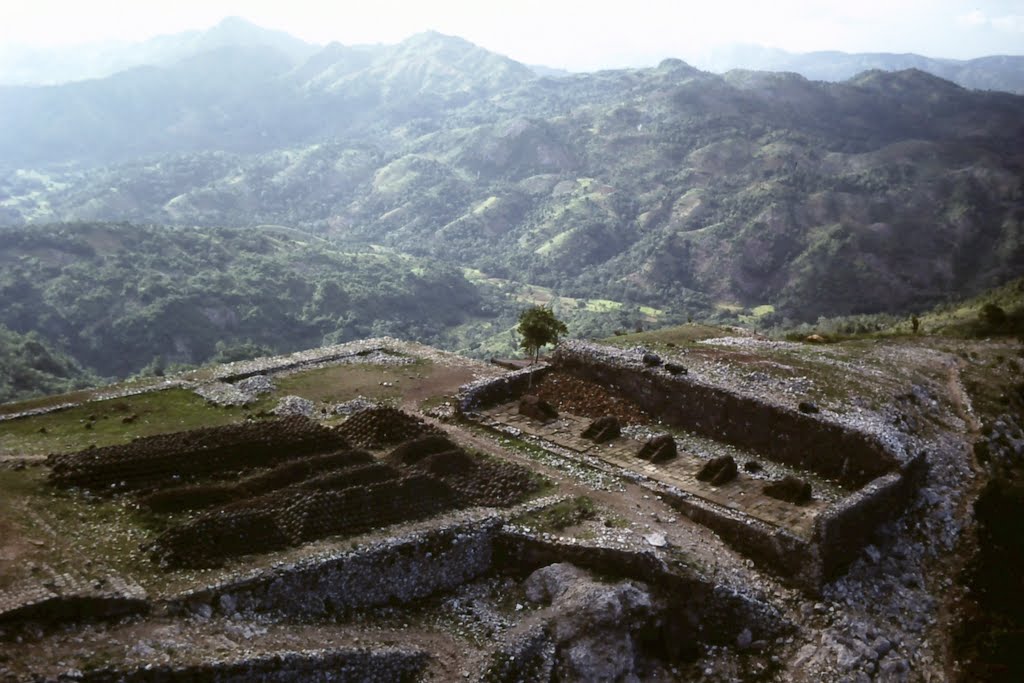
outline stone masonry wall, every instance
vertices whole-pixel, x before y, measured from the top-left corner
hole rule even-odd
[[[648,368],[639,363],[633,363],[594,345],[574,343],[560,345],[553,357],[553,364],[587,379],[616,387],[652,415],[671,425],[704,436],[756,451],[777,462],[813,472],[855,490],[896,468],[897,460],[872,436],[822,419],[704,384],[688,376],[675,376],[660,368]]]
[[[428,660],[427,653],[417,650],[398,648],[382,648],[378,650],[356,649],[276,653],[243,659],[188,665],[150,665],[129,671],[107,668],[86,672],[76,679],[91,683],[160,683],[168,681],[204,681],[212,683],[246,683],[257,680],[284,683],[314,682],[353,683],[368,681],[417,681]]]
[[[546,373],[550,372],[551,366],[543,365],[508,373],[499,377],[480,380],[460,387],[458,399],[458,410],[463,413],[474,411],[516,399],[522,395],[532,383],[536,384]]]
[[[309,617],[324,616],[330,613],[391,603],[406,603],[440,591],[451,590],[488,572],[492,565],[493,538],[502,523],[500,518],[494,517],[479,522],[460,524],[382,541],[368,548],[358,549],[265,570],[243,580],[206,588],[183,595],[176,602],[186,609],[193,609],[202,604],[221,604],[221,596],[228,595],[240,611]]]

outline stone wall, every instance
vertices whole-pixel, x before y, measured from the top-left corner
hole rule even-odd
[[[420,675],[430,656],[422,651],[403,648],[358,649],[357,648],[298,652],[283,652],[241,659],[186,665],[148,665],[132,670],[105,668],[86,672],[73,679],[91,683],[162,683],[168,681],[202,681],[212,683],[246,683],[257,680],[284,683],[326,682],[339,683],[360,683],[364,681],[394,681],[399,682],[420,680]]]
[[[220,596],[231,595],[230,604],[247,613],[272,613],[285,616],[322,617],[335,612],[394,603],[407,603],[434,593],[453,589],[488,572],[492,565],[493,539],[502,522],[498,515],[478,521],[448,526],[385,540],[368,547],[263,570],[253,576],[187,593],[175,601],[181,608],[193,610],[201,604],[221,605]]]
[[[809,538],[804,538],[672,487],[650,482],[643,484],[657,491],[681,513],[719,534],[726,542],[791,583],[813,592],[855,558],[879,525],[901,513],[925,467],[924,455],[895,454],[876,436],[818,416],[806,414],[705,383],[688,375],[673,375],[658,367],[645,366],[642,353],[577,342],[564,342],[552,357],[552,366],[616,389],[655,417],[672,426],[759,453],[782,464],[809,471],[836,482],[851,493],[822,511]],[[521,380],[502,378],[465,387],[459,404],[476,408],[516,399],[526,387]]]
[[[789,466],[807,470],[854,490],[895,469],[898,462],[873,435],[850,429],[817,416],[812,416],[703,383],[689,375],[673,375],[662,369],[645,367],[641,362],[595,345],[579,343],[567,343],[559,346],[552,360],[553,364],[589,380],[616,387],[651,415],[672,426],[760,453],[768,458]]]
[[[914,488],[922,481],[926,473],[927,463],[925,453],[919,453],[898,471],[878,478],[860,490],[830,506],[816,518],[812,542],[816,546],[819,558],[820,580],[828,580],[838,574],[870,541],[871,536],[880,525],[898,516],[912,497]]]
[[[811,543],[788,532],[784,529],[763,522],[666,485],[659,488],[659,493],[667,503],[692,520],[716,532],[723,540],[763,566],[798,584],[812,585],[817,583],[818,577],[815,564],[807,561],[813,555]]]
[[[537,569],[551,564],[566,562],[605,576],[636,579],[642,581],[661,593],[679,611],[686,613],[686,621],[693,622],[700,642],[719,644],[733,643],[739,631],[749,627],[760,638],[773,638],[788,631],[792,626],[775,607],[745,595],[719,587],[690,569],[678,565],[671,566],[655,553],[548,539],[507,527],[496,539],[495,559],[497,568],[524,576]]]
[[[540,365],[509,373],[499,377],[485,379],[462,386],[459,390],[457,407],[460,413],[465,413],[475,411],[516,399],[526,392],[531,383],[535,384],[552,369],[547,365]]]

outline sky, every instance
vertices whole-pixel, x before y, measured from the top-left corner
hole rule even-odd
[[[523,62],[577,70],[653,65],[667,56],[695,61],[716,45],[755,44],[798,52],[833,49],[849,52],[915,52],[929,56],[965,59],[990,54],[1024,54],[1024,0],[961,1],[957,0],[670,0],[395,0],[146,0],[17,0],[0,3],[0,45],[60,46],[116,40],[134,42],[158,35],[210,27],[226,16],[240,16],[262,26],[282,30],[312,43],[395,43],[415,33],[431,29],[460,37]]]

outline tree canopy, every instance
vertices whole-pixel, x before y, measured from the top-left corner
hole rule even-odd
[[[522,311],[519,316],[518,332],[522,337],[521,346],[532,358],[534,363],[538,359],[540,350],[544,346],[548,344],[557,344],[560,334],[564,334],[568,331],[566,325],[555,317],[552,309],[542,306],[535,306]]]

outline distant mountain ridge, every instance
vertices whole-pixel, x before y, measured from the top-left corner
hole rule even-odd
[[[1024,56],[995,55],[966,60],[933,58],[911,53],[848,53],[837,51],[822,51],[806,53],[793,53],[778,49],[752,45],[735,45],[714,50],[699,61],[701,67],[717,73],[722,73],[735,69],[798,73],[808,79],[835,82],[845,81],[865,71],[873,70],[894,71],[917,69],[956,83],[966,88],[982,90],[997,90],[1024,95]]]
[[[56,85],[86,80],[105,78],[122,71],[144,66],[166,67],[208,51],[229,47],[268,47],[284,55],[294,64],[300,63],[321,49],[283,32],[262,28],[240,17],[228,17],[209,29],[188,31],[170,35],[162,35],[137,43],[114,42],[89,44],[59,48],[36,48],[13,45],[0,46],[0,85]]]
[[[229,47],[269,47],[285,55],[293,65],[301,64],[323,50],[323,46],[309,43],[283,32],[258,26],[241,17],[227,17],[211,28],[158,36],[138,43],[110,42],[58,48],[32,48],[14,45],[0,46],[0,85],[53,85],[107,77],[119,72],[142,66],[168,66],[210,50]],[[995,90],[1024,94],[1024,56],[994,55],[967,60],[936,58],[910,53],[848,53],[837,51],[798,53],[756,45],[739,44],[714,48],[694,61],[700,68],[720,74],[735,69],[798,73],[811,80],[844,81],[868,70],[897,71],[916,68],[972,89]],[[335,43],[329,47],[367,56],[385,52],[395,46],[373,45],[345,47]],[[528,68],[537,76],[559,78],[570,76],[572,72],[532,63]]]
[[[733,70],[720,77],[671,58],[656,67],[539,78],[530,68],[455,37],[425,32],[393,46],[328,46],[299,65],[270,47],[225,47],[164,67],[137,68],[102,80],[40,88],[0,88],[0,224],[100,221],[192,226],[289,225],[361,249],[385,249],[464,269],[481,288],[512,281],[545,287],[585,308],[600,299],[653,311],[664,318],[758,309],[800,321],[829,315],[913,311],[1001,283],[1024,272],[1024,96],[969,90],[920,70],[868,71],[841,83],[815,82],[793,73]]]

